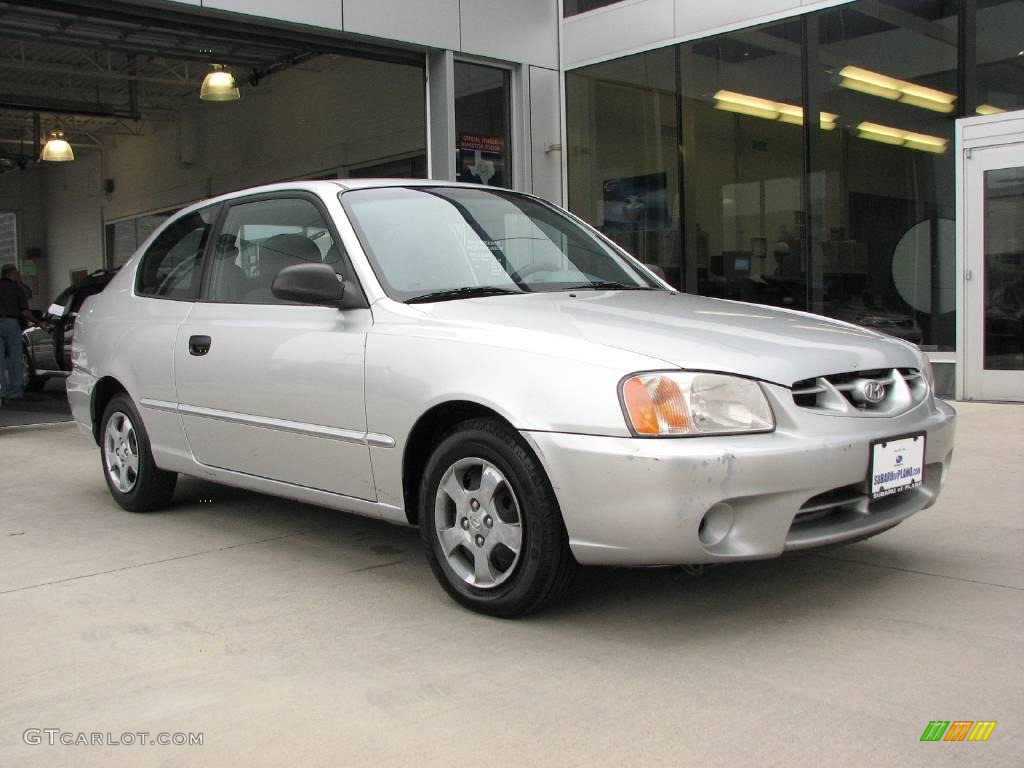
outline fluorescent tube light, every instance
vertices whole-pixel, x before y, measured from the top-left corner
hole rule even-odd
[[[904,130],[872,122],[862,122],[857,125],[857,137],[897,146],[938,154],[944,153],[949,141],[943,138]]]
[[[804,111],[802,107],[782,102],[777,102],[758,97],[727,90],[719,90],[714,95],[716,109],[802,126],[804,118]],[[820,112],[820,127],[824,130],[835,130],[838,115],[832,113]]]
[[[839,72],[841,87],[867,94],[938,112],[949,113],[953,111],[956,98],[953,94],[854,66],[845,66]]]

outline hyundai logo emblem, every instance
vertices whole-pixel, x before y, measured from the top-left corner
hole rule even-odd
[[[879,403],[884,399],[886,392],[885,386],[881,383],[877,381],[864,381],[861,387],[861,391],[865,400],[870,403]]]

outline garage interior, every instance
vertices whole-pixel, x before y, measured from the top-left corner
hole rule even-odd
[[[14,230],[6,236],[32,293],[31,308],[42,311],[70,283],[95,269],[118,267],[167,215],[195,201],[235,189],[291,179],[379,175],[426,176],[425,76],[423,53],[326,35],[312,35],[298,26],[265,26],[224,12],[157,9],[125,2],[0,2],[0,211],[15,214]],[[234,101],[203,101],[199,90],[215,64],[234,74],[241,98]],[[73,162],[40,162],[41,149],[53,131],[61,131],[75,153]]]
[[[166,217],[190,203],[232,190],[291,179],[366,176],[426,177],[426,99],[424,53],[310,32],[294,25],[265,26],[225,12],[155,8],[119,2],[21,0],[0,3],[0,262],[17,264],[32,295],[30,307],[40,317],[58,294],[96,270],[119,268]],[[60,378],[52,378],[43,391],[0,410],[0,427],[70,419]],[[235,76],[238,100],[212,101],[199,98],[206,76],[221,67]],[[42,160],[43,148],[56,131],[70,144],[74,160],[59,162]]]

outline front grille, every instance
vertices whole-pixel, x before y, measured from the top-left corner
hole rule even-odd
[[[870,500],[864,489],[863,483],[836,489],[820,494],[805,502],[801,507],[793,522],[794,526],[804,525],[820,521],[837,514],[848,512],[867,514]]]
[[[793,399],[797,406],[823,412],[842,415],[891,416],[905,411],[924,400],[928,393],[928,384],[925,376],[920,370],[911,368],[869,370],[835,374],[797,381],[792,386]]]
[[[857,539],[894,525],[908,515],[926,506],[942,485],[943,467],[940,461],[925,466],[925,484],[921,486],[878,499],[870,499],[866,482],[834,488],[808,499],[800,508],[794,518],[787,534],[786,549],[792,550]]]

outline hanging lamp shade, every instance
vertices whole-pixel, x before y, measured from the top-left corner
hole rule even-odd
[[[69,162],[75,159],[74,153],[71,146],[63,137],[63,131],[53,131],[43,148],[40,157],[40,161],[53,162]]]
[[[200,99],[206,101],[232,101],[240,99],[240,93],[234,76],[221,65],[214,63],[212,71],[207,74],[201,86]]]

